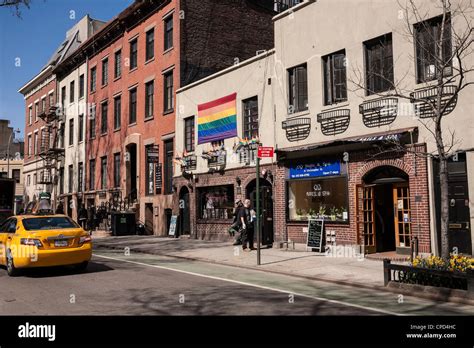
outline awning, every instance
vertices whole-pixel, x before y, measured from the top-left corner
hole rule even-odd
[[[412,127],[390,131],[382,132],[345,138],[324,142],[302,146],[298,146],[276,149],[275,152],[280,155],[287,154],[293,154],[310,151],[318,149],[326,149],[343,147],[348,150],[355,150],[379,143],[386,143],[396,141],[402,143],[402,144],[411,143],[412,139],[410,134],[413,134],[413,143],[417,141],[418,127]]]

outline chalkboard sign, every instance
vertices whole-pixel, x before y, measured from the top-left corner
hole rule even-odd
[[[178,217],[174,215],[172,216],[171,217],[169,232],[169,236],[175,236],[176,232],[177,223]]]
[[[320,252],[323,252],[323,245],[324,219],[312,219],[314,220],[309,220],[308,225],[307,244],[307,248],[316,249]]]

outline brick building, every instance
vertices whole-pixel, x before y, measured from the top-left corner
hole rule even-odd
[[[273,47],[273,32],[272,28],[273,2],[248,0],[232,1],[147,0],[135,2],[112,20],[94,36],[81,45],[81,49],[67,59],[72,60],[87,57],[87,99],[89,110],[86,125],[86,137],[85,190],[82,201],[88,206],[108,206],[121,204],[123,208],[136,211],[140,220],[144,222],[149,233],[166,234],[173,205],[173,187],[172,183],[176,108],[174,94],[177,88],[255,55],[256,51]]]
[[[400,5],[394,0],[383,4],[367,1],[355,3],[322,0],[304,2],[274,17],[275,33],[275,48],[268,57],[251,60],[180,89],[177,94],[180,113],[176,124],[177,144],[176,183],[181,206],[175,206],[175,214],[181,214],[182,232],[204,239],[228,239],[227,228],[231,223],[229,214],[233,198],[252,198],[255,167],[236,163],[232,158],[232,145],[245,136],[247,119],[256,114],[259,141],[265,146],[276,146],[276,155],[273,161],[265,163],[261,177],[263,185],[262,196],[266,195],[273,212],[263,219],[264,230],[274,231],[273,239],[278,242],[284,241],[307,242],[308,219],[324,219],[327,243],[353,246],[356,252],[372,253],[393,252],[407,255],[415,243],[421,253],[439,253],[439,202],[437,160],[423,154],[435,151],[435,142],[429,131],[421,123],[426,116],[410,101],[395,97],[374,71],[383,68],[384,79],[398,81],[406,76],[404,88],[419,98],[430,98],[432,74],[429,60],[419,52],[435,49],[434,42],[414,43],[400,33],[408,21],[399,19]],[[474,182],[472,167],[472,127],[467,127],[473,106],[469,99],[469,92],[463,91],[455,101],[444,125],[448,138],[453,126],[458,137],[455,147],[456,154],[448,165],[450,181],[450,247],[467,254],[472,254],[472,237]],[[229,136],[227,128],[221,138],[216,137],[192,147],[200,132],[208,129],[206,121],[220,118],[219,99],[231,93],[235,94],[236,131]],[[415,35],[429,35],[424,31],[435,32],[439,26],[440,12],[429,0],[417,3],[426,15],[424,19],[408,18],[415,29]],[[457,29],[465,24],[462,17],[454,16],[449,18]],[[247,99],[257,96],[255,107],[245,107]],[[356,83],[358,70],[363,77],[363,90]],[[249,67],[255,67],[254,74],[246,80]],[[418,53],[414,60],[408,53],[414,50]],[[262,75],[261,64],[270,68]],[[328,22],[327,18],[336,18],[338,22]],[[468,57],[467,65],[472,64],[472,57]],[[384,18],[375,23],[371,18]],[[207,107],[215,108],[206,114]]]
[[[64,95],[58,99],[58,81],[53,70],[63,61],[67,58],[90,36],[100,27],[101,22],[85,16],[66,33],[66,38],[58,47],[42,70],[30,81],[20,88],[19,93],[23,94],[26,102],[25,123],[25,149],[24,164],[25,186],[25,203],[35,201],[41,192],[48,192],[52,194],[52,203],[55,207],[57,203],[57,196],[61,193],[58,186],[63,178],[58,170],[61,160],[64,160],[64,143],[62,137],[63,112],[57,112],[59,106],[62,111],[65,102]]]

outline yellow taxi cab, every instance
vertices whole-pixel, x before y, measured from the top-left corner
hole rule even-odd
[[[67,216],[63,215],[19,215],[8,218],[0,227],[0,265],[6,266],[8,275],[13,276],[17,275],[21,269],[39,267],[63,266],[72,265],[79,271],[85,270],[92,255],[92,244],[90,235],[75,222]]]

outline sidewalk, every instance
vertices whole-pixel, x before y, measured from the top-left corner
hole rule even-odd
[[[190,259],[245,268],[257,269],[265,271],[308,278],[373,288],[383,287],[383,262],[365,259],[360,260],[356,257],[334,257],[312,252],[307,252],[303,244],[296,245],[295,249],[280,249],[275,247],[261,250],[261,266],[257,266],[257,251],[244,252],[241,247],[231,246],[230,242],[206,241],[191,239],[177,239],[149,236],[126,236],[122,237],[94,238],[94,248],[120,249],[130,248],[130,252],[138,252]]]

